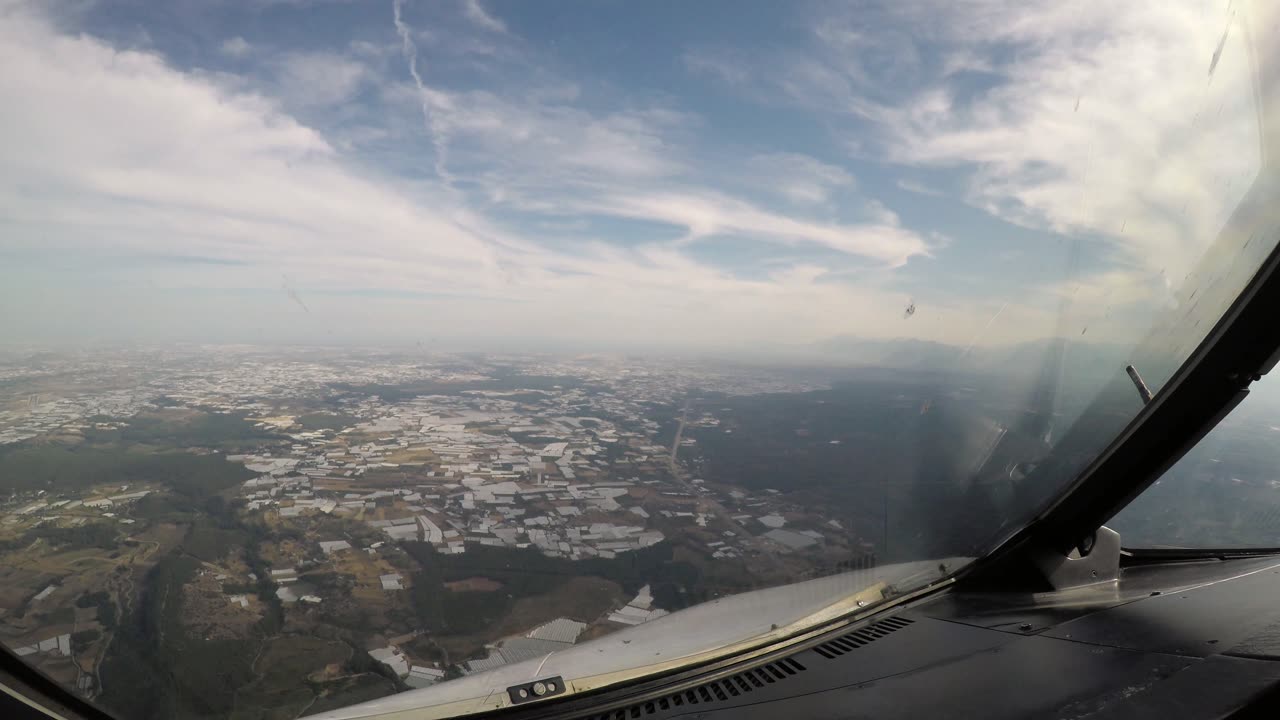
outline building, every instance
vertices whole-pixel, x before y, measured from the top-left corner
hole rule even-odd
[[[546,640],[565,643],[574,643],[578,637],[586,628],[588,624],[564,618],[559,618],[542,625],[527,633],[526,637],[533,639]]]
[[[433,544],[440,544],[444,542],[443,532],[431,519],[424,515],[417,515],[417,521],[422,531],[424,541]]]
[[[409,673],[409,665],[407,659],[398,649],[393,646],[386,647],[369,651],[369,655],[374,659],[388,666],[400,677],[406,677]]]
[[[758,518],[759,522],[767,527],[775,529],[784,527],[786,521],[784,518],[776,514],[771,514]]]
[[[763,537],[768,539],[791,550],[799,550],[815,544],[819,541],[809,534],[783,529],[773,529],[763,534]]]
[[[415,665],[410,667],[409,675],[404,678],[406,684],[414,688],[426,687],[435,683],[443,679],[444,674],[443,670],[427,666],[421,666]]]
[[[271,579],[278,584],[285,584],[293,582],[298,579],[296,568],[290,567],[291,568],[275,569],[271,570]]]
[[[321,541],[318,543],[322,551],[327,555],[328,555],[345,550],[351,549],[351,545],[346,540],[338,540],[334,541]]]

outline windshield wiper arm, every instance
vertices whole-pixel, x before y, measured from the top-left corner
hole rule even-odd
[[[1125,548],[1121,550],[1122,565],[1171,563],[1182,561],[1215,559],[1222,560],[1280,555],[1280,547],[1258,548],[1189,548],[1168,547],[1164,548]]]
[[[1134,365],[1131,364],[1126,366],[1125,370],[1134,384],[1142,400],[1144,405],[1151,402],[1153,395],[1139,374]]]

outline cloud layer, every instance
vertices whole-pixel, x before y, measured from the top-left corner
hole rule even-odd
[[[1139,7],[1066,13],[1053,4],[978,5],[954,17],[930,17],[911,5],[887,7],[876,31],[863,16],[803,15],[801,43],[754,57],[711,41],[683,46],[661,87],[716,87],[715,103],[696,90],[668,91],[578,65],[524,22],[473,0],[431,15],[412,3],[387,3],[382,17],[309,46],[239,30],[209,41],[207,52],[180,60],[158,47],[127,47],[80,31],[76,16],[47,6],[8,2],[0,7],[0,208],[5,230],[7,326],[19,336],[158,337],[358,341],[441,338],[478,343],[716,349],[808,347],[835,336],[920,337],[965,345],[1034,339],[1052,333],[1063,287],[1061,274],[1038,280],[1033,264],[1013,273],[984,257],[1018,258],[1020,245],[1085,237],[1095,249],[1071,292],[1100,301],[1161,302],[1156,286],[1192,265],[1258,169],[1258,150],[1247,59],[1228,15],[1211,34],[1196,11],[1153,14]],[[956,208],[968,205],[1006,228],[996,233]],[[282,274],[311,311],[306,316],[280,286]],[[1210,75],[1205,72],[1223,28],[1229,32]],[[901,309],[913,298],[921,309],[906,326]],[[798,112],[821,130],[801,133]],[[1125,284],[1129,292],[1107,295],[1107,283]]]

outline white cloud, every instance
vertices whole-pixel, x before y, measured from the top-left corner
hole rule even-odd
[[[633,194],[602,199],[598,207],[600,211],[638,219],[655,220],[674,224],[687,229],[685,242],[718,235],[733,235],[786,244],[808,243],[893,266],[904,265],[911,257],[929,255],[929,246],[917,234],[897,225],[892,216],[883,218],[885,222],[851,225],[815,222],[772,213],[745,202],[707,191],[706,192]]]
[[[686,52],[681,58],[685,66],[692,73],[705,75],[724,83],[740,88],[746,86],[753,78],[749,65],[736,58],[723,53],[715,53],[704,50]]]
[[[896,217],[880,205],[863,203],[874,222],[847,226],[781,214],[712,188],[721,184],[739,184],[743,181],[726,166],[719,177],[703,165],[696,168],[678,138],[696,120],[661,107],[610,114],[594,114],[561,103],[562,98],[533,91],[532,96],[481,91],[449,93],[425,87],[423,96],[430,107],[432,135],[448,139],[449,175],[452,181],[477,183],[485,188],[486,200],[497,205],[555,216],[577,213],[607,215],[682,227],[685,242],[728,233],[786,245],[810,243],[891,266],[903,265],[910,257],[928,254],[928,245],[919,235],[899,225]],[[747,160],[750,182],[802,204],[822,203],[836,190],[853,188],[855,181],[845,170],[801,154],[762,154]]]
[[[944,192],[920,182],[907,179],[899,179],[896,184],[901,189],[917,194],[929,196],[943,196]]]
[[[748,162],[748,169],[760,178],[768,188],[795,204],[809,205],[826,203],[835,190],[854,186],[854,179],[847,171],[837,166],[822,162],[809,156],[793,153],[773,153],[753,156]]]
[[[537,93],[499,93],[487,91],[447,92],[424,86],[421,96],[430,108],[433,132],[448,137],[451,154],[462,167],[501,169],[503,175],[517,181],[531,173],[540,174],[539,185],[555,185],[575,180],[598,180],[604,177],[655,178],[679,173],[684,165],[666,142],[665,135],[682,121],[678,114],[637,112],[592,114]]]
[[[39,286],[0,282],[0,306],[27,307],[47,325],[164,328],[225,329],[229,335],[256,326],[278,340],[331,331],[338,337],[530,337],[551,343],[583,341],[721,348],[773,342],[800,344],[847,333],[883,337],[918,335],[964,344],[991,318],[991,302],[969,298],[927,299],[908,327],[903,327],[902,296],[891,269],[937,246],[864,197],[867,219],[855,223],[748,201],[727,192],[742,164],[700,156],[696,134],[702,121],[662,102],[602,102],[599,96],[581,99],[578,87],[541,76],[535,87],[471,91],[386,86],[388,110],[419,121],[421,99],[446,139],[459,193],[447,192],[439,177],[410,183],[346,155],[350,146],[284,112],[293,102],[246,92],[215,75],[176,68],[151,52],[121,52],[90,36],[61,33],[31,14],[9,8],[0,15],[0,124],[0,216],[6,217],[6,247],[45,258],[45,265],[0,269],[10,282],[24,274],[49,280]],[[746,239],[775,245],[780,251],[749,280],[710,263],[678,243],[604,243],[584,239],[599,216],[656,222],[678,227],[688,242]],[[266,66],[313,102],[340,102],[370,79],[343,56],[292,55]],[[765,154],[755,159],[789,182],[778,190],[800,204],[814,204],[856,191],[856,181],[842,169],[805,156]],[[788,259],[787,251],[802,245],[846,254],[858,285],[830,269]],[[1022,339],[1040,327],[1034,308],[1007,310],[990,340]],[[379,143],[402,143],[405,162],[429,169],[428,134],[411,139],[373,129],[367,133]],[[301,318],[278,284],[286,272],[312,312]],[[92,257],[93,272],[63,276],[49,268]],[[187,265],[137,261],[167,256],[195,259]],[[534,213],[534,221],[508,221],[506,210]],[[259,85],[282,95],[286,85]]]
[[[735,348],[753,338],[802,343],[850,328],[849,319],[826,308],[872,307],[881,291],[820,282],[813,273],[789,273],[784,265],[768,280],[746,281],[688,258],[678,248],[645,246],[628,249],[582,243],[566,251],[546,249],[456,203],[430,183],[410,196],[410,186],[352,169],[325,136],[284,113],[269,99],[219,84],[216,76],[176,70],[154,53],[116,50],[91,36],[59,33],[39,17],[11,6],[0,13],[0,103],[6,107],[0,151],[0,215],[6,218],[6,247],[31,259],[3,270],[0,306],[25,308],[20,327],[62,328],[61,332],[243,338],[249,327],[281,340],[322,337],[367,338],[451,334],[456,337],[527,337],[535,327],[542,341],[596,341]],[[679,116],[662,111],[600,116],[543,108],[525,125],[506,125],[524,139],[508,147],[529,179],[540,161],[585,185],[602,176],[624,183],[656,181],[679,169],[650,127],[679,122]],[[722,197],[619,199],[616,212],[646,214],[679,223],[779,235],[788,242],[812,240],[893,263],[919,245],[909,232],[895,228],[849,228],[800,222]],[[441,106],[458,140],[494,142],[499,133],[485,122],[508,123],[515,118],[494,98],[442,96]],[[286,272],[312,312],[302,317],[278,286]],[[868,317],[859,326],[876,333],[879,317]],[[389,292],[409,294],[394,300],[375,295]]]
[[[1270,3],[1204,5],[1153,1],[1128,3],[980,0],[952,6],[918,2],[882,3],[847,13],[837,10],[813,22],[814,46],[806,53],[787,50],[730,59],[700,50],[686,54],[686,66],[716,77],[751,100],[798,107],[818,114],[859,160],[912,166],[914,176],[941,169],[963,200],[1005,221],[1034,230],[1087,238],[1093,276],[1082,281],[1112,293],[1113,304],[1143,305],[1145,313],[1168,301],[1170,284],[1180,282],[1213,242],[1261,167],[1258,113],[1274,114],[1278,108],[1258,108],[1258,101],[1276,102],[1272,89],[1257,90],[1249,55],[1272,52],[1273,41],[1266,35],[1280,6]],[[900,180],[898,187],[926,196],[936,195],[939,184]],[[961,234],[949,249],[964,253],[973,241]],[[1122,292],[1116,283],[1133,283]]]
[[[478,0],[464,0],[464,10],[467,17],[481,27],[494,32],[505,33],[507,30],[506,25],[485,10]]]
[[[844,20],[830,19],[815,26],[812,31],[820,45],[841,61],[837,71],[842,78],[863,91],[879,87],[890,88],[908,86],[918,82],[924,70],[924,62],[917,48],[916,29],[877,21],[873,13],[861,9],[850,11]]]
[[[10,242],[47,251],[55,247],[190,254],[241,262],[312,265],[359,251],[356,276],[408,251],[425,261],[413,269],[427,275],[492,265],[486,245],[451,224],[444,212],[419,204],[344,169],[328,141],[258,96],[231,92],[197,76],[175,71],[154,54],[115,50],[89,37],[56,34],[40,20],[9,8],[0,21],[0,96],[10,111],[4,117],[5,140],[0,146],[0,206],[13,224],[26,231],[14,234]]]
[[[243,37],[235,36],[224,41],[220,47],[220,51],[224,54],[236,58],[241,58],[249,55],[253,48]]]
[[[316,106],[324,107],[338,104],[348,101],[356,94],[366,77],[366,68],[362,63],[339,54],[323,52],[288,52],[274,60],[275,78],[281,94],[292,104],[299,107]]]
[[[698,133],[707,131],[700,118],[656,102],[646,105],[627,98],[623,103],[600,103],[600,97],[581,99],[579,86],[541,71],[531,57],[513,57],[520,77],[537,77],[539,82],[492,90],[447,90],[431,82],[430,74],[416,73],[414,87],[393,91],[404,104],[421,104],[427,122],[424,133],[447,164],[437,171],[453,187],[476,185],[483,188],[485,201],[499,207],[560,217],[580,212],[674,225],[684,229],[685,242],[728,233],[785,245],[814,244],[895,267],[928,252],[928,244],[880,204],[855,197],[850,204],[865,208],[869,223],[842,224],[789,216],[728,194],[721,188],[734,186],[781,195],[794,205],[821,205],[838,192],[851,191],[857,183],[845,169],[798,153],[760,153],[743,163],[699,156]],[[424,54],[440,50],[416,44],[416,31],[398,15],[396,29],[406,41],[406,60],[413,68],[430,67],[442,59]],[[609,104],[624,105],[623,109],[608,110]]]
[[[942,75],[946,77],[966,72],[991,74],[998,73],[998,67],[995,61],[973,50],[964,48],[947,53],[943,63]]]
[[[856,70],[847,74],[860,116],[873,122],[888,160],[920,167],[953,168],[967,174],[966,201],[1012,223],[1063,233],[1100,235],[1119,251],[1118,259],[1181,278],[1212,242],[1260,168],[1257,98],[1246,39],[1250,28],[1268,27],[1273,6],[1263,3],[1217,10],[1163,2],[1105,3],[1004,2],[993,0],[951,9],[926,11],[918,4],[897,5],[898,21],[910,23],[941,48],[942,64],[890,100],[880,100],[886,88],[861,86]],[[825,46],[834,73],[849,56],[837,42]],[[954,74],[966,70],[990,73],[977,88]],[[1212,74],[1206,71],[1228,27],[1225,45]],[[866,136],[864,127],[850,134]]]

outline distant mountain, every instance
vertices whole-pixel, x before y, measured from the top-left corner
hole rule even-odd
[[[833,337],[817,343],[815,349],[818,353],[831,359],[865,365],[923,370],[952,368],[961,360],[963,348],[936,342],[910,338],[884,339],[871,339],[845,335]]]
[[[814,345],[816,353],[831,361],[861,365],[916,370],[960,371],[967,370],[1027,375],[1038,374],[1049,360],[1059,340],[1048,338],[1009,345],[971,347],[967,352],[962,347],[931,341],[908,338],[870,339],[845,335],[833,337]],[[1102,343],[1069,342],[1062,356],[1068,383],[1082,382],[1091,385],[1121,372],[1128,362],[1130,348],[1118,344]]]

